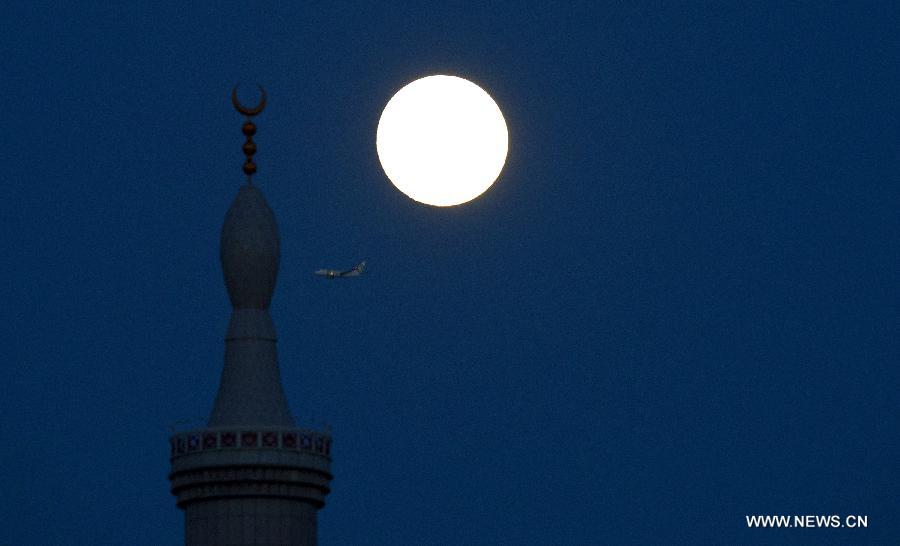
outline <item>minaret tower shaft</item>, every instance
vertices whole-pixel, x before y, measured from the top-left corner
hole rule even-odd
[[[257,169],[251,158],[257,148],[250,138],[256,129],[249,117],[258,114],[265,105],[265,91],[260,105],[249,110],[238,103],[235,92],[231,97],[238,111],[248,116],[242,131],[249,137],[243,148],[248,160],[243,164],[248,183],[240,188],[222,226],[220,255],[227,289],[233,308],[225,342],[225,356],[220,385],[207,428],[174,434],[171,438],[171,489],[185,515],[185,544],[189,546],[286,545],[309,546],[316,545],[316,514],[329,490],[331,437],[327,432],[296,428],[282,388],[276,350],[276,332],[268,310],[274,290],[280,257],[278,229],[273,212],[251,178]]]

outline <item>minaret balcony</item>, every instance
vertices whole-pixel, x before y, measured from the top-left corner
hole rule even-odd
[[[247,426],[235,427],[207,428],[177,433],[170,437],[171,455],[171,471],[169,478],[178,506],[183,507],[196,502],[245,497],[273,497],[303,501],[318,508],[324,505],[325,497],[330,491],[331,436],[326,432],[300,428]]]

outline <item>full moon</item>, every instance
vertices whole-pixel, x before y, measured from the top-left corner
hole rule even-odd
[[[434,75],[415,80],[402,88],[390,99],[381,115],[377,130],[376,145],[380,162],[387,176],[398,189],[415,201],[436,206],[452,206],[467,202],[482,194],[496,181],[504,165],[508,150],[508,132],[504,118],[496,102],[478,85],[459,77],[442,75]]]

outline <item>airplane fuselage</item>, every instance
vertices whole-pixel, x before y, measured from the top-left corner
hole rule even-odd
[[[360,276],[360,272],[353,270],[348,271],[326,270],[319,270],[314,273],[319,276],[323,276],[329,279],[341,278],[350,277],[356,277]]]
[[[323,276],[329,279],[352,277],[357,277],[361,275],[367,263],[364,261],[352,268],[344,271],[327,269],[322,269],[315,271],[315,274],[319,276]]]

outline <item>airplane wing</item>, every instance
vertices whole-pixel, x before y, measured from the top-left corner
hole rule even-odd
[[[364,271],[365,266],[366,262],[364,260],[349,270],[341,272],[339,276],[346,277],[353,277],[360,276]]]

